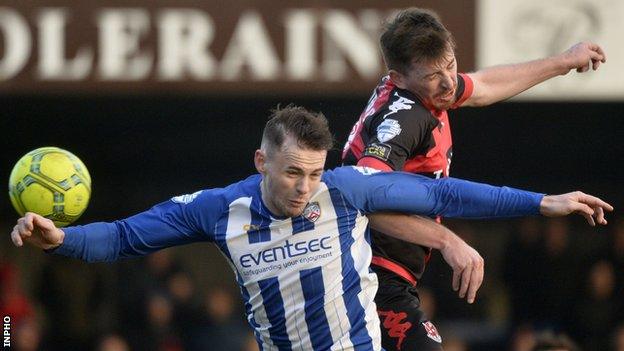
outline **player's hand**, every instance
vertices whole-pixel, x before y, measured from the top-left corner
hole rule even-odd
[[[565,216],[572,213],[577,213],[583,216],[592,227],[597,224],[606,225],[607,221],[605,218],[605,211],[613,211],[613,206],[596,197],[584,193],[579,191],[568,193],[568,194],[544,196],[540,204],[540,213],[545,216],[554,217]]]
[[[476,297],[477,292],[483,282],[484,274],[484,260],[476,250],[470,246],[460,238],[454,234],[449,237],[448,244],[440,250],[445,261],[449,264],[453,271],[453,275],[452,284],[453,290],[457,291],[460,298],[466,298],[468,303],[473,303]]]
[[[582,42],[574,45],[560,55],[561,59],[565,62],[567,69],[564,74],[567,74],[570,70],[575,69],[579,73],[588,71],[590,67],[594,70],[597,70],[601,63],[606,63],[606,56],[603,50],[599,45],[589,42]]]
[[[15,246],[19,247],[23,246],[24,242],[31,244],[42,249],[51,249],[61,245],[64,238],[64,232],[56,227],[52,221],[38,214],[27,212],[23,217],[19,218],[11,233],[11,238]]]

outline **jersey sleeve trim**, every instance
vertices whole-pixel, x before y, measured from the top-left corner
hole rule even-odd
[[[471,97],[474,89],[474,84],[471,78],[467,74],[463,73],[459,73],[458,75],[463,79],[464,85],[464,90],[462,94],[458,100],[453,104],[452,108],[457,108],[461,106],[467,99]]]
[[[378,159],[371,156],[367,156],[362,158],[358,161],[357,166],[364,167],[368,167],[379,170],[386,171],[393,171],[392,167],[386,163]]]

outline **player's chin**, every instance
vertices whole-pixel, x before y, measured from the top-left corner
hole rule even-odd
[[[439,99],[435,102],[434,106],[436,109],[441,111],[443,110],[447,110],[451,108],[453,104],[453,101],[451,100],[445,100]]]
[[[288,207],[284,209],[284,212],[287,217],[296,217],[302,215],[304,211],[305,206],[288,206]]]

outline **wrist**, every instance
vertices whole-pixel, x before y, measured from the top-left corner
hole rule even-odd
[[[452,240],[454,235],[449,229],[445,228],[445,229],[439,237],[438,248],[434,247],[434,248],[439,250],[440,251],[444,251],[448,249],[452,244]]]
[[[59,247],[63,244],[65,237],[65,233],[63,230],[59,229],[57,229],[58,231],[58,239],[56,242],[56,243],[48,245],[46,248],[43,249],[47,250],[53,250]]]
[[[570,70],[574,68],[573,66],[574,66],[572,62],[569,58],[569,56],[564,53],[557,56],[551,58],[551,61],[553,61],[553,65],[555,70],[557,73],[557,75],[566,75]]]
[[[549,212],[549,209],[552,203],[552,199],[550,196],[546,195],[544,195],[541,200],[540,202],[539,209],[539,213],[544,216],[547,216]]]

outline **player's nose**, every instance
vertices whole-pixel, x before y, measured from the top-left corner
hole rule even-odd
[[[297,184],[296,189],[299,194],[304,195],[310,192],[310,180],[306,178],[308,177],[303,177],[302,179],[297,182]]]

